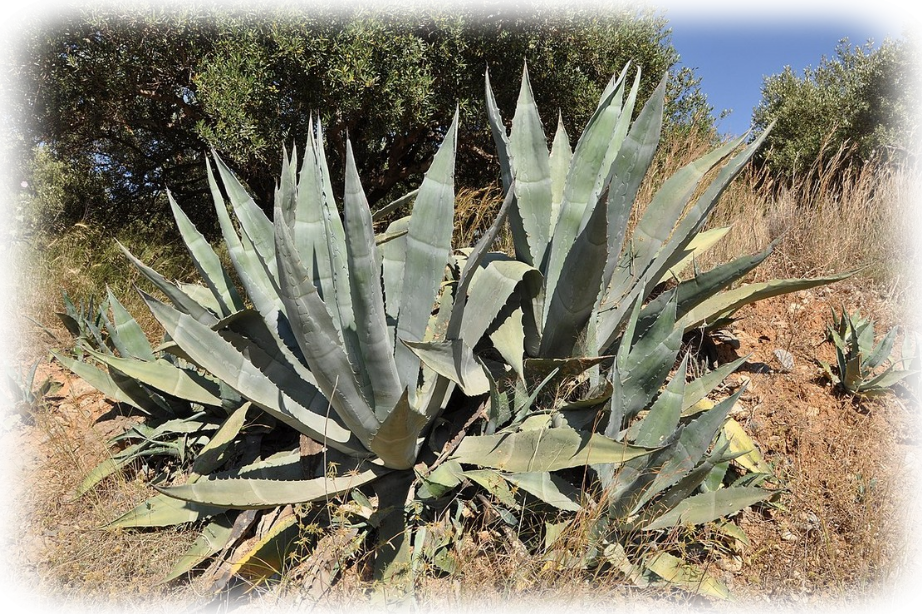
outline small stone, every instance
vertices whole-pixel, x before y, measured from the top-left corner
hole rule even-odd
[[[735,403],[733,407],[729,412],[729,416],[735,418],[741,418],[748,417],[750,411],[739,403]]]
[[[791,542],[798,540],[798,536],[790,531],[784,531],[781,536],[781,540]]]
[[[733,573],[737,573],[741,571],[743,564],[742,558],[737,555],[732,555],[734,556],[725,557],[718,560],[717,565],[721,570]]]
[[[781,366],[781,370],[788,373],[793,371],[794,367],[794,359],[792,354],[785,350],[778,348],[773,351],[775,357]]]

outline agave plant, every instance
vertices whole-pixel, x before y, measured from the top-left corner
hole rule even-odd
[[[726,144],[667,181],[629,237],[625,223],[660,136],[664,83],[632,123],[639,73],[624,102],[626,70],[606,88],[596,112],[572,153],[561,129],[548,153],[526,73],[510,136],[506,136],[487,81],[488,116],[497,138],[506,195],[498,216],[473,248],[451,249],[457,115],[418,191],[371,213],[347,142],[342,217],[333,195],[319,120],[311,125],[300,165],[296,148],[284,158],[271,220],[215,153],[214,157],[223,192],[209,164],[208,175],[224,242],[243,291],[237,289],[214,250],[170,197],[175,219],[204,284],[173,284],[124,251],[171,304],[143,295],[167,337],[158,349],[140,343],[137,326],[112,297],[114,352],[96,348],[89,354],[106,372],[72,360],[65,363],[108,394],[151,414],[151,421],[120,438],[131,443],[85,481],[84,490],[111,471],[153,450],[182,456],[191,470],[182,483],[159,483],[157,495],[112,522],[110,527],[146,527],[202,522],[202,536],[171,573],[170,579],[227,550],[254,521],[252,510],[288,510],[267,514],[259,548],[292,536],[298,516],[290,506],[323,508],[333,500],[357,520],[349,527],[374,540],[376,578],[404,584],[425,555],[451,568],[444,554],[448,538],[426,530],[423,518],[468,501],[461,493],[487,490],[513,518],[524,501],[568,515],[582,509],[602,510],[590,550],[575,557],[586,565],[617,559],[626,534],[655,536],[673,526],[714,521],[772,496],[757,485],[767,471],[749,439],[726,417],[736,398],[710,405],[705,399],[744,358],[687,383],[684,360],[671,378],[685,330],[721,322],[746,302],[839,279],[788,280],[725,290],[768,256],[771,249],[698,274],[653,299],[655,287],[684,267],[722,232],[701,232],[707,213],[762,139],[732,157],[743,141]],[[688,572],[662,552],[654,559],[627,563],[676,584]],[[573,399],[543,393],[585,374],[592,384]],[[514,239],[514,257],[489,251],[508,216]],[[373,220],[413,201],[412,212],[375,236]],[[730,462],[742,467],[740,480],[729,482]],[[698,186],[713,169],[715,178],[702,189]],[[245,559],[269,556],[251,548]]]
[[[508,135],[486,78],[487,109],[501,164],[504,189],[514,194],[515,204],[509,215],[517,260],[538,270],[541,281],[518,313],[504,321],[501,332],[492,336],[496,348],[514,365],[522,365],[522,357],[547,359],[606,355],[617,343],[634,306],[643,305],[635,334],[642,334],[673,299],[678,324],[684,331],[723,323],[741,306],[761,299],[836,281],[849,274],[816,279],[779,280],[730,288],[770,255],[773,245],[759,254],[743,257],[680,282],[674,290],[649,300],[657,287],[674,278],[694,258],[726,234],[726,229],[703,230],[706,219],[727,187],[765,139],[767,131],[741,150],[747,136],[727,143],[683,168],[663,184],[629,233],[628,224],[641,183],[652,161],[660,138],[665,90],[665,76],[635,120],[631,122],[640,81],[639,69],[625,100],[627,68],[609,82],[590,121],[572,152],[561,120],[549,151],[526,71]]]
[[[835,346],[837,360],[835,373],[828,363],[820,362],[828,379],[848,394],[860,397],[880,396],[890,392],[892,388],[905,379],[915,374],[914,370],[897,368],[902,362],[892,360],[892,351],[898,330],[897,326],[891,329],[875,344],[874,322],[861,316],[859,311],[849,315],[844,309],[839,317],[832,309],[833,325],[827,327],[828,336]],[[903,354],[908,358],[912,355],[907,351]],[[882,368],[886,361],[892,361],[886,367]],[[904,351],[909,349],[904,345]]]
[[[17,368],[10,364],[10,360],[3,358],[3,379],[9,393],[9,397],[0,390],[0,401],[9,411],[9,415],[0,420],[0,433],[11,430],[24,420],[30,420],[33,416],[34,412],[46,402],[46,397],[54,394],[62,385],[48,377],[36,386],[35,379],[35,373],[42,361],[37,359],[28,371],[24,371],[22,367]]]

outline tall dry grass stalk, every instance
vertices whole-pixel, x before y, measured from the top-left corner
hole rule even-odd
[[[817,159],[809,173],[786,182],[775,181],[765,171],[750,170],[742,175],[723,196],[709,223],[711,227],[732,226],[732,230],[710,255],[716,260],[725,261],[733,256],[762,249],[773,240],[780,239],[776,254],[760,271],[761,275],[794,277],[821,275],[857,269],[860,275],[893,300],[902,301],[913,292],[912,270],[906,264],[917,260],[919,255],[911,213],[920,171],[908,165],[889,165],[877,158],[862,164],[847,164],[845,150],[841,149],[827,159]]]

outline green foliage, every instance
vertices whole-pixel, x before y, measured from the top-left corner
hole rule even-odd
[[[653,75],[673,70],[667,114],[677,126],[697,121],[709,126],[706,104],[691,71],[674,69],[678,60],[664,18],[652,12],[622,11],[601,12],[567,8],[521,13],[458,8],[388,9],[388,13],[352,7],[312,6],[309,12],[300,7],[282,5],[251,13],[217,8],[121,11],[81,10],[29,31],[21,52],[20,102],[28,149],[38,143],[35,172],[24,177],[40,192],[34,223],[68,224],[78,220],[118,227],[153,213],[167,214],[167,203],[161,197],[167,185],[207,236],[216,235],[203,162],[208,150],[215,147],[267,212],[272,203],[278,142],[304,143],[310,113],[321,112],[329,143],[338,155],[331,160],[332,177],[343,177],[346,134],[352,138],[356,162],[372,203],[416,187],[451,122],[451,109],[460,106],[458,184],[479,187],[495,180],[487,128],[483,121],[481,69],[489,63],[493,67],[497,97],[503,105],[515,98],[514,79],[521,61],[529,60],[542,105],[562,110],[572,130],[588,121],[605,79],[629,59]],[[656,83],[643,82],[638,96],[643,102]],[[333,181],[337,196],[342,183]]]
[[[862,104],[853,120],[854,128],[866,149],[870,146],[882,148],[897,159],[905,159],[918,164],[921,151],[920,142],[922,135],[922,2],[913,0],[899,38],[885,42],[877,53],[859,94]]]
[[[87,160],[77,160],[72,163],[55,157],[47,145],[39,145],[27,156],[28,166],[24,173],[26,185],[21,186],[20,197],[17,206],[17,220],[21,234],[27,236],[43,235],[47,237],[60,235],[65,229],[83,220],[88,211],[93,210],[93,204],[82,199],[89,194],[102,194],[105,185]]]
[[[806,68],[802,76],[798,76],[789,65],[779,74],[766,77],[762,87],[762,99],[753,112],[752,123],[756,130],[763,130],[774,122],[774,126],[762,154],[773,170],[788,176],[803,175],[824,156],[828,159],[833,158],[840,147],[850,147],[860,144],[861,134],[855,130],[854,121],[858,114],[866,109],[867,102],[861,94],[879,54],[871,46],[853,47],[845,39],[836,49],[834,57],[823,57],[817,68]]]
[[[779,74],[764,78],[762,100],[753,113],[753,124],[758,131],[774,122],[775,126],[760,155],[775,173],[784,176],[802,175],[823,155],[830,156],[843,147],[852,159],[867,160],[875,153],[895,156],[897,160],[913,152],[917,131],[916,114],[919,108],[916,51],[912,39],[888,40],[876,49],[870,44],[853,47],[843,38],[831,59],[824,56],[816,68],[807,68],[800,77],[788,66]]]
[[[28,371],[23,371],[22,367],[17,368],[10,364],[10,360],[3,358],[3,377],[9,396],[0,391],[0,402],[8,409],[0,423],[0,433],[11,430],[18,424],[24,421],[30,422],[35,412],[44,405],[46,397],[55,393],[62,385],[54,381],[49,377],[45,378],[40,384],[36,385],[35,380],[35,373],[42,361],[37,359]]]
[[[575,525],[584,510],[596,510],[588,552],[560,551],[578,566],[614,566],[638,583],[659,581],[725,598],[725,588],[710,577],[702,585],[690,580],[704,573],[667,553],[671,531],[728,517],[771,496],[754,445],[727,417],[740,392],[714,405],[704,401],[744,359],[687,382],[687,356],[671,376],[687,329],[722,321],[745,302],[838,279],[789,280],[720,292],[766,258],[770,250],[695,275],[654,298],[665,278],[716,237],[694,241],[720,194],[760,144],[727,143],[669,179],[629,236],[626,224],[663,128],[665,78],[633,122],[641,81],[637,72],[629,89],[626,68],[608,83],[573,151],[566,138],[556,138],[549,152],[526,72],[509,136],[487,81],[487,116],[496,141],[506,196],[494,221],[472,248],[451,248],[458,112],[419,187],[402,201],[413,209],[377,236],[350,140],[346,142],[342,203],[333,191],[320,120],[310,119],[305,148],[284,153],[271,221],[217,153],[206,172],[221,232],[240,289],[207,239],[170,196],[174,218],[203,284],[175,284],[122,250],[167,302],[144,293],[146,303],[167,334],[157,349],[139,337],[137,324],[111,295],[112,323],[100,318],[109,335],[84,352],[99,368],[59,355],[57,359],[117,400],[149,414],[147,422],[113,442],[125,446],[84,481],[81,492],[133,460],[153,455],[174,457],[192,467],[186,480],[157,480],[158,494],[112,522],[111,527],[144,527],[203,522],[202,537],[170,576],[175,577],[235,542],[257,511],[292,507],[326,528],[347,527],[374,549],[375,578],[400,591],[411,592],[413,574],[424,562],[449,573],[459,568],[449,546],[462,535],[459,518],[482,506],[507,525]],[[513,230],[515,257],[490,251],[507,219]],[[295,525],[291,519],[263,536],[273,543]],[[638,559],[637,543],[651,545]]]
[[[916,374],[916,370],[899,368],[903,361],[894,361],[892,355],[893,346],[898,330],[897,326],[891,329],[875,344],[874,322],[861,316],[860,311],[850,315],[843,309],[840,318],[832,311],[833,326],[827,327],[829,338],[835,346],[837,359],[835,374],[828,363],[820,361],[829,380],[848,394],[859,397],[872,397],[887,394],[892,388],[905,379]],[[905,360],[911,359],[907,352]]]

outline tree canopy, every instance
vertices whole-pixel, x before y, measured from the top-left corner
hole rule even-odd
[[[788,66],[779,74],[764,78],[762,100],[753,113],[754,132],[759,132],[774,121],[775,125],[759,155],[776,174],[791,176],[804,173],[822,153],[832,155],[844,146],[852,160],[865,161],[875,154],[902,159],[911,152],[917,135],[919,100],[916,71],[918,66],[913,45],[907,40],[888,40],[876,49],[870,42],[863,46],[851,46],[846,38],[836,48],[834,57],[823,57],[817,68],[807,68],[800,77]]]
[[[484,70],[488,66],[499,106],[507,119],[512,117],[522,65],[526,61],[538,103],[547,115],[560,111],[569,134],[578,133],[593,111],[604,84],[629,61],[642,70],[641,105],[667,70],[672,72],[668,120],[675,125],[710,125],[710,110],[691,70],[679,70],[666,19],[653,12],[561,9],[523,14],[508,8],[479,12],[454,8],[381,13],[366,9],[313,7],[278,7],[250,13],[228,9],[150,10],[121,13],[83,10],[31,29],[21,50],[19,96],[23,116],[30,117],[25,143],[40,153],[33,156],[32,172],[53,163],[59,171],[43,173],[73,184],[58,190],[60,221],[85,217],[116,226],[164,208],[163,193],[168,187],[197,220],[211,220],[204,156],[213,149],[240,175],[263,207],[270,204],[283,146],[303,146],[312,114],[322,120],[334,177],[339,177],[348,134],[370,202],[402,193],[418,184],[456,109],[460,112],[458,184],[475,186],[496,179],[498,170],[483,108]],[[91,172],[93,181],[80,176],[83,172],[61,172],[61,167]],[[543,121],[556,125],[556,115]]]

